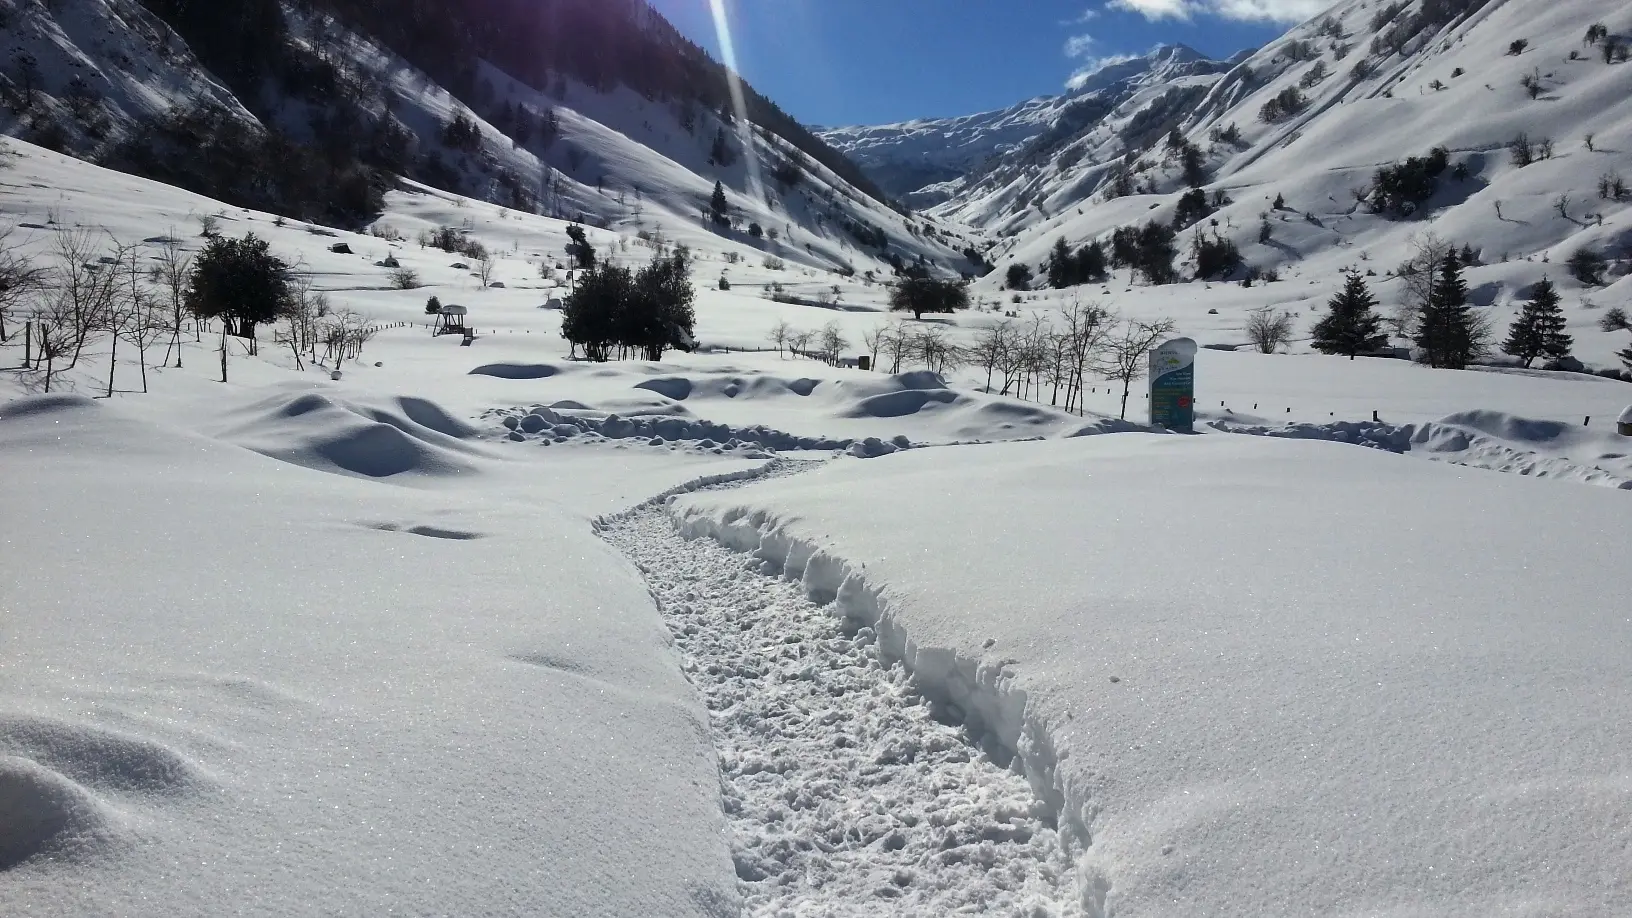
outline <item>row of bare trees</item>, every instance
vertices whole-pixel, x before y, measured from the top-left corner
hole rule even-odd
[[[275,331],[275,339],[289,347],[297,368],[303,370],[306,362],[338,368],[347,359],[358,359],[365,344],[377,334],[378,329],[366,315],[346,308],[335,309],[326,294],[315,290],[309,277],[297,276],[291,282],[286,305],[281,315],[285,325]],[[319,356],[319,345],[324,349]]]
[[[961,350],[966,364],[986,371],[986,388],[1005,394],[1041,402],[1046,391],[1049,404],[1070,411],[1083,409],[1082,396],[1090,377],[1122,382],[1121,414],[1124,418],[1133,383],[1146,373],[1149,350],[1176,330],[1173,321],[1166,319],[1151,321],[1128,319],[1097,305],[1073,300],[1053,322],[1038,314],[1023,324],[1009,319],[981,330],[973,344]]]
[[[961,366],[985,371],[987,391],[1042,402],[1071,411],[1083,411],[1082,396],[1088,379],[1100,378],[1122,382],[1122,413],[1124,418],[1133,383],[1146,373],[1149,350],[1176,330],[1172,320],[1143,321],[1128,319],[1094,304],[1074,302],[1052,320],[1039,314],[1024,322],[1007,319],[979,330],[971,343],[956,342],[946,324],[892,321],[863,333],[862,342],[875,369],[893,374],[917,366],[942,375]],[[779,351],[836,363],[849,344],[835,322],[819,330],[798,330],[781,320],[769,331],[768,340]]]
[[[62,374],[76,368],[93,343],[107,346],[107,397],[115,392],[121,347],[135,348],[143,393],[147,392],[149,367],[183,366],[184,336],[191,333],[197,343],[211,324],[194,293],[195,258],[172,233],[147,243],[129,244],[82,229],[58,231],[47,256],[33,258],[5,231],[0,231],[0,344],[23,342],[22,370],[37,372],[47,394]],[[304,369],[304,359],[334,365],[357,356],[375,330],[366,317],[349,310],[334,310],[325,295],[313,289],[309,277],[292,276],[280,316],[287,324],[275,336],[290,346],[298,369]],[[229,317],[222,317],[221,365],[224,382],[229,335],[238,333]],[[243,340],[247,352],[257,352],[252,328]],[[156,361],[149,356],[163,343],[164,355]]]
[[[160,243],[152,259],[143,259],[146,246],[126,244],[110,238],[105,244],[87,230],[63,230],[56,235],[49,263],[41,266],[12,242],[9,232],[0,233],[0,343],[7,343],[19,330],[7,326],[21,320],[25,370],[41,370],[46,393],[60,374],[76,367],[94,338],[109,344],[107,395],[114,393],[120,344],[136,348],[144,393],[147,389],[148,352],[168,336],[171,343],[160,363],[167,364],[173,354],[180,366],[180,341],[185,314],[184,297],[189,260],[173,240]]]

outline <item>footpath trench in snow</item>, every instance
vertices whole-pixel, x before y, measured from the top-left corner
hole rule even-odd
[[[961,914],[1039,918],[1072,914],[1073,870],[1048,813],[1024,777],[987,755],[960,726],[944,722],[898,662],[880,659],[873,630],[848,623],[807,597],[802,587],[763,569],[764,563],[707,539],[687,540],[679,534],[660,503],[602,524],[601,535],[631,558],[645,576],[683,656],[683,667],[710,709],[733,851],[748,916],[939,916]],[[804,463],[787,463],[770,474],[787,474]]]

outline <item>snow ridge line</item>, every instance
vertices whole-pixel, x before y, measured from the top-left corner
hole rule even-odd
[[[699,477],[668,489],[629,508],[600,516],[591,521],[592,530],[599,534],[612,526],[627,521],[643,511],[664,503],[675,496],[725,484],[743,484],[782,472],[792,463],[804,461],[774,458],[755,468]]]
[[[1628,490],[1632,490],[1632,480],[1598,466],[1516,447],[1476,428],[1455,423],[1450,419],[1417,424],[1391,425],[1383,422],[1345,421],[1324,424],[1246,425],[1220,420],[1207,422],[1213,429],[1232,434],[1343,443],[1472,468]]]
[[[1107,899],[1111,888],[1108,875],[1092,856],[1093,824],[1100,809],[1087,788],[1071,788],[1059,771],[1059,759],[1047,725],[1035,712],[1028,712],[1028,695],[1008,669],[1013,659],[981,660],[951,649],[922,646],[910,637],[885,587],[869,582],[862,567],[832,555],[812,542],[789,535],[764,511],[730,510],[718,519],[702,511],[679,511],[671,505],[664,508],[681,535],[688,539],[709,538],[731,550],[756,557],[787,580],[798,581],[812,602],[821,605],[833,604],[836,615],[877,634],[876,652],[887,661],[899,661],[926,697],[942,706],[985,744],[1014,759],[1035,794],[1053,816],[1065,856],[1075,861],[1079,913],[1086,918],[1109,918]]]

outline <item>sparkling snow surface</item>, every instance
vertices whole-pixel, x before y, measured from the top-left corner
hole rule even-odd
[[[1353,446],[1240,437],[1122,434],[1064,441],[932,449],[828,467],[797,478],[677,498],[673,510],[684,530],[759,556],[840,614],[875,630],[883,647],[999,746],[1017,749],[1040,796],[1059,808],[1061,832],[1081,845],[1082,913],[1139,916],[1390,915],[1459,916],[1622,916],[1632,907],[1632,680],[1632,624],[1624,586],[1632,495],[1406,459]]]

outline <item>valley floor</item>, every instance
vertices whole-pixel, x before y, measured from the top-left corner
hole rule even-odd
[[[1632,386],[1571,374],[1431,371],[1399,362],[1202,351],[1202,432],[1166,435],[1117,417],[1102,380],[1081,414],[990,393],[971,374],[873,373],[772,353],[708,349],[651,363],[570,360],[536,263],[560,250],[564,223],[487,215],[478,230],[512,246],[504,289],[479,289],[439,251],[346,234],[360,255],[330,253],[332,238],[237,211],[231,218],[300,257],[339,305],[367,311],[381,329],[355,361],[302,365],[269,335],[254,358],[233,340],[226,383],[210,335],[183,342],[180,367],[149,352],[145,395],[135,354],[96,340],[47,395],[14,336],[0,352],[0,666],[0,915],[88,915],[1011,915],[1038,918],[1621,916],[1632,912],[1632,628],[1625,602],[1630,441],[1609,428]],[[33,154],[30,209],[62,193],[68,220],[139,240],[205,203]],[[780,317],[860,335],[883,316],[768,301],[748,292],[707,290],[697,306],[704,343],[746,348]],[[469,346],[423,328],[425,296],[468,301],[479,332]],[[401,196],[390,219],[409,229],[458,220],[439,198]],[[390,253],[423,273],[428,288],[390,290],[376,261]],[[59,230],[40,221],[28,244],[43,252]]]

